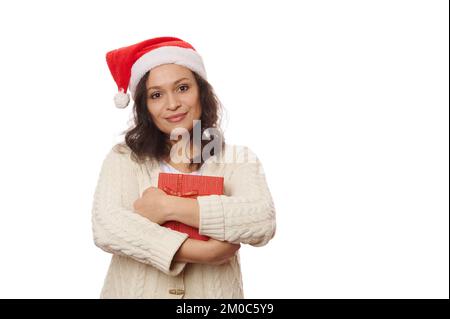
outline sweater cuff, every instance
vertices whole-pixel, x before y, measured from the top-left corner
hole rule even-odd
[[[158,263],[160,266],[162,271],[168,275],[173,276],[177,276],[184,268],[187,262],[172,261],[176,253],[181,246],[188,237],[187,234],[171,230],[167,230],[171,232],[170,236],[166,236],[164,242],[163,246],[158,255]]]
[[[199,234],[211,237],[218,240],[225,241],[225,229],[224,212],[220,197],[220,195],[209,195],[207,196],[198,196],[197,199],[199,206]]]

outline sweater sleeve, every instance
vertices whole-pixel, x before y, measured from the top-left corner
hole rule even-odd
[[[241,163],[231,163],[232,170],[231,174],[226,181],[227,195],[215,195],[201,196],[197,197],[200,217],[199,224],[199,233],[218,240],[231,242],[248,244],[257,247],[266,245],[274,236],[276,230],[275,207],[266,180],[262,165],[256,155],[249,148],[244,147],[238,155],[238,159],[248,155],[248,159]]]
[[[153,266],[168,275],[176,277],[184,268],[187,263],[173,261],[173,256],[188,236],[182,233],[163,227],[136,213],[133,208],[133,203],[140,196],[136,176],[137,164],[132,163],[128,154],[123,155],[112,149],[103,161],[94,196],[92,212],[92,226],[94,241],[97,246],[107,252],[129,257],[140,262]]]

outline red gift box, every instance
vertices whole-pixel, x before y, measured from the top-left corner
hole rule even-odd
[[[169,195],[191,198],[197,198],[197,196],[210,195],[223,195],[223,186],[224,178],[222,177],[182,174],[166,173],[159,173],[158,184],[158,188],[163,190]],[[188,234],[190,238],[207,241],[209,238],[208,236],[200,235],[197,228],[187,225],[177,221],[169,221],[161,225],[171,229]]]

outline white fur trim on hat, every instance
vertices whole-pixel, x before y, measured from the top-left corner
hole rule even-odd
[[[206,71],[201,56],[193,49],[174,46],[165,46],[153,50],[143,55],[132,65],[130,78],[129,89],[133,97],[139,80],[144,76],[147,71],[155,67],[163,64],[172,63],[184,66],[196,72],[206,80]]]

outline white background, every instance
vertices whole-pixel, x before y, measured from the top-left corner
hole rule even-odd
[[[1,163],[0,168],[0,298],[98,298],[111,257],[93,244],[90,218],[93,196],[102,160],[128,126],[132,108],[117,110],[112,101],[117,89],[105,62],[106,51],[158,36],[176,36],[190,42],[203,57],[210,81],[227,110],[224,125],[226,142],[249,146],[262,160],[277,211],[277,234],[268,245],[260,248],[243,245],[241,255],[245,298],[449,298],[449,140],[449,34],[448,1],[228,1],[221,4],[210,1],[4,1],[0,2],[0,100]]]

